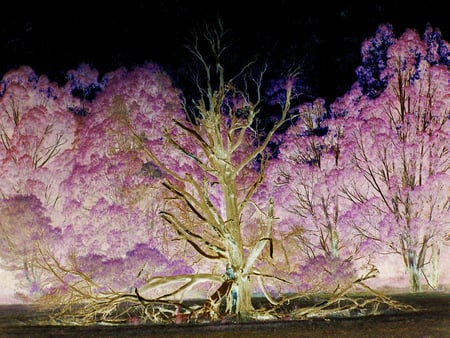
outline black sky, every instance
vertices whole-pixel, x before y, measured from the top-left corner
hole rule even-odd
[[[360,52],[362,42],[375,34],[377,27],[382,23],[391,23],[398,38],[406,28],[416,29],[422,35],[427,23],[441,30],[444,40],[450,41],[450,19],[444,2],[431,0],[412,5],[413,1],[327,1],[313,0],[309,2],[280,0],[270,2],[237,0],[211,1],[206,4],[192,1],[168,0],[164,1],[122,1],[115,3],[88,1],[64,1],[47,3],[43,1],[25,2],[16,1],[2,8],[2,18],[0,22],[0,75],[11,69],[24,64],[30,66],[39,74],[45,74],[57,81],[61,81],[68,69],[76,68],[82,62],[88,63],[102,74],[122,66],[130,67],[148,61],[154,61],[168,68],[176,68],[184,62],[187,54],[184,46],[190,39],[192,30],[217,17],[221,17],[226,28],[237,37],[242,58],[250,57],[252,53],[267,55],[275,59],[286,58],[303,61],[315,95],[331,99],[345,93],[354,81],[354,71],[361,61]]]

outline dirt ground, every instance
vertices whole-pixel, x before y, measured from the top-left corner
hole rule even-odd
[[[0,337],[117,337],[142,337],[163,338],[172,337],[176,338],[187,337],[191,338],[206,337],[216,338],[223,337],[243,338],[254,337],[262,338],[321,337],[425,337],[450,337],[450,293],[422,293],[418,294],[405,294],[393,295],[389,297],[405,304],[412,305],[417,311],[410,311],[391,313],[384,313],[370,316],[321,319],[317,318],[312,319],[283,321],[239,322],[204,324],[152,325],[125,325],[107,326],[103,325],[85,326],[59,326],[35,325],[36,320],[46,315],[38,312],[31,307],[16,305],[8,305],[0,306]]]

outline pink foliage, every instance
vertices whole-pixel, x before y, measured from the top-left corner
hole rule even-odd
[[[181,107],[177,92],[163,73],[153,63],[130,70],[120,69],[105,76],[103,89],[92,102],[84,102],[90,113],[83,117],[77,135],[77,151],[74,157],[70,175],[61,185],[64,197],[62,213],[64,217],[62,227],[65,240],[64,250],[76,250],[78,269],[91,275],[100,285],[111,286],[115,289],[125,290],[138,282],[130,283],[146,265],[143,275],[147,278],[164,270],[169,274],[176,273],[169,268],[169,260],[179,257],[183,247],[168,245],[174,234],[165,227],[159,213],[164,207],[164,197],[167,193],[160,181],[166,176],[158,165],[151,162],[141,150],[142,145],[136,143],[132,132],[127,123],[153,147],[152,149],[163,157],[163,127],[169,127],[173,118],[181,114]],[[85,85],[93,81],[96,73],[82,68],[81,80],[85,80]],[[187,268],[186,262],[171,265]],[[71,72],[71,78],[78,79],[78,72]],[[124,278],[116,278],[119,270]],[[166,256],[166,263],[162,262],[162,255]],[[157,262],[153,262],[153,257],[159,257]],[[154,269],[154,265],[159,266],[161,270]],[[179,165],[174,157],[173,162]],[[136,258],[138,250],[140,257]]]
[[[324,257],[330,257],[326,253],[333,229],[339,236],[339,257],[352,257],[354,264],[359,256],[374,262],[380,262],[380,254],[397,253],[404,255],[417,255],[418,263],[431,259],[418,256],[428,254],[431,245],[441,247],[444,234],[448,232],[448,208],[444,207],[448,200],[448,159],[447,142],[449,138],[448,107],[450,74],[444,65],[430,64],[430,47],[414,30],[408,30],[398,39],[389,39],[387,49],[387,63],[379,65],[382,72],[381,79],[388,79],[387,87],[375,98],[364,95],[357,82],[344,97],[331,104],[330,118],[323,118],[325,111],[319,100],[299,106],[300,118],[282,137],[278,158],[269,163],[265,186],[278,204],[277,237],[286,244],[283,250],[289,263],[295,262],[299,266],[324,252]],[[373,58],[374,45],[368,41],[363,46],[363,54]],[[432,275],[431,267],[422,265],[425,274]],[[294,260],[294,249],[304,252]],[[325,136],[318,136],[316,132],[326,128]],[[293,250],[292,235],[299,240]]]
[[[13,193],[32,194],[36,195],[45,206],[53,206],[59,197],[58,185],[67,177],[68,172],[61,169],[70,161],[69,154],[73,147],[76,128],[76,123],[72,114],[68,112],[66,104],[71,100],[55,83],[51,83],[46,76],[38,76],[28,67],[22,67],[5,74],[3,80],[4,92],[0,99],[0,134],[2,143],[0,147],[1,178],[10,183],[1,187],[3,195],[8,196]]]
[[[446,204],[448,200],[448,192],[447,183],[449,179],[447,141],[449,137],[448,107],[448,95],[450,88],[450,74],[446,66],[430,63],[430,51],[425,41],[414,30],[408,30],[387,49],[387,66],[383,71],[386,77],[390,79],[385,90],[377,98],[367,99],[351,100],[354,94],[350,91],[345,98],[338,100],[333,107],[345,113],[345,118],[352,127],[351,133],[356,145],[353,150],[353,163],[357,171],[362,174],[372,187],[371,191],[362,195],[367,199],[363,210],[361,205],[355,204],[354,209],[358,210],[352,222],[359,231],[378,245],[381,252],[390,252],[402,255],[407,263],[407,268],[413,270],[415,265],[426,273],[432,274],[424,262],[432,258],[432,246],[441,247],[443,237],[449,228],[446,220],[450,217]]]
[[[285,263],[295,276],[304,280],[299,271],[316,261],[316,257],[329,258],[332,262],[339,257],[344,260],[350,257],[354,260],[364,255],[361,251],[361,239],[358,239],[357,232],[346,223],[347,212],[351,210],[353,203],[344,192],[347,185],[355,184],[356,177],[349,167],[351,160],[345,147],[349,142],[350,135],[346,135],[344,126],[335,121],[328,122],[324,117],[325,113],[324,101],[317,100],[311,105],[307,104],[299,107],[301,118],[287,130],[280,145],[278,157],[269,163],[264,187],[274,198],[276,205],[276,215],[278,219],[274,236],[279,240],[282,256],[287,257]],[[326,134],[320,137],[314,133],[321,128],[327,128]],[[323,266],[316,269],[327,269]]]

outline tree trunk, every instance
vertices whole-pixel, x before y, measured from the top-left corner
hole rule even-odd
[[[244,274],[245,258],[243,242],[241,233],[240,220],[241,215],[237,199],[238,191],[236,185],[236,173],[233,167],[226,162],[221,176],[222,180],[221,184],[225,198],[227,226],[227,237],[226,245],[229,256],[229,260],[227,268],[227,272],[228,278],[232,278],[234,281],[231,292],[232,304],[227,306],[232,312],[244,317],[250,314],[254,309],[251,301],[252,295],[251,285],[248,276]]]
[[[252,292],[251,287],[250,280],[248,276],[243,276],[238,272],[235,284],[236,300],[235,312],[238,316],[242,317],[246,317],[254,311],[254,308],[252,304]]]
[[[440,264],[440,248],[438,244],[433,244],[431,247],[430,268],[428,269],[426,274],[427,278],[427,282],[431,288],[435,290],[439,288],[439,284]]]
[[[420,280],[420,270],[417,263],[417,255],[414,251],[410,251],[407,258],[408,266],[407,265],[409,277],[410,292],[416,293],[417,292],[421,292],[422,288]]]
[[[414,267],[409,267],[409,271],[410,287],[410,291],[414,293],[423,291],[422,290],[420,280],[420,273],[418,269]]]

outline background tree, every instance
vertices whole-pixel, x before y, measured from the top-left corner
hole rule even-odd
[[[178,92],[172,86],[166,75],[156,65],[149,63],[131,70],[122,68],[105,75],[100,90],[96,91],[94,99],[83,101],[83,114],[78,114],[79,123],[76,139],[76,149],[68,178],[61,183],[61,191],[63,195],[61,213],[63,219],[60,225],[64,239],[64,247],[54,247],[44,268],[51,269],[65,282],[60,287],[79,284],[92,287],[89,293],[77,287],[68,289],[62,298],[71,301],[96,301],[100,295],[130,292],[134,288],[142,286],[146,278],[174,273],[193,272],[192,267],[187,264],[189,253],[179,246],[171,245],[172,234],[167,232],[158,213],[163,207],[165,189],[159,187],[163,174],[158,167],[144,158],[124,121],[133,127],[139,135],[145,134],[147,142],[153,142],[155,149],[162,146],[162,126],[168,123],[168,119],[182,113]],[[96,87],[98,73],[85,67],[70,72],[70,80],[65,87],[88,92],[85,88]],[[161,288],[152,297],[164,294],[168,290]],[[56,252],[62,253],[56,257],[51,257]]]
[[[366,239],[361,239],[348,223],[348,218],[354,202],[345,194],[345,186],[354,186],[356,177],[350,165],[349,157],[351,146],[344,137],[345,124],[341,120],[330,118],[323,99],[317,99],[311,103],[305,103],[297,107],[298,118],[280,137],[277,157],[267,163],[264,187],[280,205],[276,212],[279,219],[276,227],[274,249],[279,257],[285,257],[284,262],[277,262],[277,266],[286,266],[290,274],[295,276],[297,291],[306,292],[333,291],[350,285],[357,277],[370,271],[370,245]]]
[[[2,229],[5,241],[11,241],[11,250],[2,250],[3,266],[10,268],[10,263],[15,266],[20,254],[26,252],[23,258],[23,274],[16,274],[17,278],[22,278],[30,283],[34,277],[34,287],[19,290],[23,297],[35,296],[48,288],[47,279],[38,277],[38,269],[35,265],[37,252],[36,243],[40,242],[45,246],[54,244],[54,238],[45,231],[51,225],[55,227],[59,216],[57,211],[61,198],[59,188],[61,183],[70,173],[67,167],[71,160],[71,155],[76,129],[76,123],[73,115],[66,108],[77,101],[48,79],[45,75],[39,76],[29,67],[24,66],[7,72],[1,81],[0,110],[0,178],[2,182],[0,189],[1,198],[10,205],[4,212],[10,223],[4,225]],[[48,243],[44,244],[46,235],[49,235]],[[12,208],[17,221],[12,219]],[[15,242],[19,237],[22,244]],[[48,219],[42,216],[43,211]],[[22,218],[20,212],[24,213]]]
[[[355,167],[371,186],[371,192],[356,188],[349,196],[363,196],[371,208],[366,215],[366,221],[360,223],[354,218],[355,226],[363,235],[376,241],[382,251],[401,255],[410,278],[410,290],[416,292],[422,289],[422,274],[431,287],[436,288],[438,284],[439,268],[439,252],[449,228],[449,203],[448,186],[449,162],[447,141],[449,136],[448,111],[449,73],[447,67],[439,64],[441,49],[435,48],[435,43],[443,44],[441,40],[429,39],[434,30],[427,26],[426,39],[421,39],[415,31],[408,30],[386,50],[386,63],[381,70],[381,77],[387,80],[386,89],[376,98],[363,96],[362,87],[354,87],[347,97],[337,102],[332,108],[347,119],[347,128],[354,138],[355,146],[353,161]],[[361,207],[361,203],[355,203],[355,207]],[[434,34],[435,39],[441,35]]]

